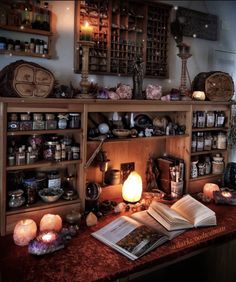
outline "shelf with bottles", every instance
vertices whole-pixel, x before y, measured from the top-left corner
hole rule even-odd
[[[190,178],[189,181],[192,182],[198,182],[202,180],[207,180],[207,182],[211,182],[209,181],[214,180],[217,178],[218,179],[223,177],[223,174],[209,174],[207,175],[199,176],[194,178]]]
[[[79,196],[76,190],[76,180],[77,176],[73,167],[71,165],[69,170],[68,167],[52,168],[42,167],[37,170],[23,171],[22,170],[10,171],[7,172],[7,187],[6,210],[11,214],[33,210],[41,207],[46,208],[54,205],[56,206],[73,201],[79,202]],[[57,195],[57,192],[61,192],[56,198],[52,199],[46,198],[41,196],[47,196],[43,194],[47,192],[49,188],[52,194],[47,195],[50,196]]]

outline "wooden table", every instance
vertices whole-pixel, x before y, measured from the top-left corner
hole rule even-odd
[[[0,281],[20,281],[24,282],[29,281],[41,281],[45,282],[50,281],[69,281],[73,282],[82,281],[106,281],[131,280],[136,277],[151,270],[167,266],[187,257],[195,255],[200,252],[212,249],[217,249],[217,246],[222,246],[217,256],[221,262],[216,267],[216,271],[215,275],[220,279],[219,273],[226,271],[225,267],[232,265],[232,272],[227,276],[235,280],[219,280],[215,279],[214,281],[236,281],[236,273],[234,263],[231,258],[236,255],[236,207],[230,206],[223,206],[212,204],[207,205],[216,212],[218,225],[215,227],[211,227],[188,230],[171,241],[164,244],[146,255],[135,261],[130,260],[94,238],[90,234],[106,224],[117,216],[113,215],[106,216],[94,227],[86,228],[78,233],[69,243],[65,248],[54,253],[39,257],[28,254],[27,247],[20,247],[15,245],[11,235],[0,238]],[[229,260],[228,264],[223,260],[223,256]]]

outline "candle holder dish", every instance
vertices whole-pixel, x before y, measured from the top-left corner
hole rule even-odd
[[[64,190],[59,188],[55,189],[49,188],[45,188],[41,190],[38,193],[40,197],[44,202],[49,203],[57,201],[62,196],[64,192]]]

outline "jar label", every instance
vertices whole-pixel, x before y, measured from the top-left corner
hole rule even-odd
[[[48,182],[48,188],[60,188],[61,186],[61,179],[59,178],[55,178],[57,179],[49,179]]]

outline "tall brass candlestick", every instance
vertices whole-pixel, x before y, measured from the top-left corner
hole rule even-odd
[[[90,41],[79,41],[79,43],[82,47],[83,54],[82,57],[82,64],[81,79],[80,83],[81,89],[81,95],[78,96],[78,98],[93,98],[93,96],[87,92],[90,85],[90,83],[88,79],[89,67],[89,49],[94,46],[94,42]]]

